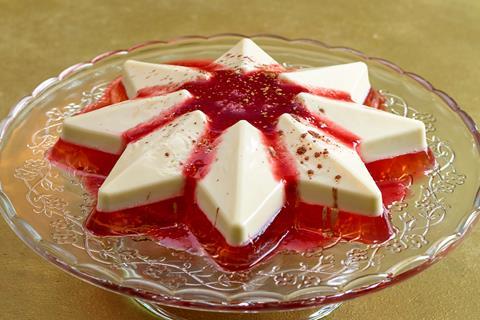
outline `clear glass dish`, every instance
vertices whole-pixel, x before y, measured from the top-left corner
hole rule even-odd
[[[309,318],[318,318],[332,310],[342,301],[392,285],[421,271],[438,260],[459,243],[480,215],[479,185],[480,181],[479,151],[480,136],[473,122],[448,95],[434,88],[424,79],[382,59],[372,58],[352,49],[333,47],[311,40],[291,40],[275,36],[262,35],[251,37],[278,61],[293,66],[320,66],[361,60],[369,64],[371,83],[386,96],[389,111],[420,120],[426,124],[429,144],[439,164],[430,174],[413,185],[412,191],[405,201],[394,203],[391,208],[395,233],[392,239],[383,244],[369,245],[353,242],[341,242],[331,247],[302,253],[285,252],[244,272],[229,273],[221,270],[208,258],[163,247],[148,239],[139,237],[102,238],[93,236],[84,230],[83,223],[89,212],[92,200],[76,179],[51,166],[44,158],[44,152],[52,146],[60,133],[62,120],[99,98],[108,82],[119,76],[122,62],[128,59],[157,62],[187,59],[216,58],[242,36],[229,34],[210,37],[185,37],[166,42],[151,42],[123,50],[105,53],[88,62],[75,65],[39,85],[31,95],[21,100],[1,124],[0,143],[0,206],[3,217],[18,236],[40,255],[69,273],[97,286],[135,298],[157,314],[168,317],[160,308],[166,306],[228,312],[269,312],[316,307],[323,307]]]

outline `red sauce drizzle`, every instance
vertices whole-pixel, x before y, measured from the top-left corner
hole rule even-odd
[[[187,83],[174,90],[187,89],[195,98],[145,124],[136,127],[124,133],[125,142],[134,141],[186,113],[196,110],[204,112],[210,118],[209,129],[200,140],[184,168],[186,184],[183,196],[136,208],[111,213],[92,211],[86,223],[87,229],[94,234],[104,236],[147,235],[166,245],[173,245],[180,249],[199,250],[196,241],[222,267],[229,270],[239,270],[248,268],[279,250],[303,250],[334,244],[341,239],[360,241],[366,243],[378,243],[388,240],[392,232],[387,211],[380,217],[371,218],[320,206],[302,203],[297,196],[296,170],[291,157],[280,141],[280,133],[275,130],[279,118],[284,112],[306,120],[342,141],[346,145],[354,148],[360,140],[356,136],[324,118],[313,114],[293,99],[299,93],[309,90],[292,84],[280,83],[277,79],[278,72],[254,72],[243,76],[232,71],[218,70],[208,61],[194,61],[178,61],[174,64],[200,68],[214,73],[210,80]],[[215,152],[215,147],[222,132],[243,118],[263,132],[264,143],[272,150],[272,169],[276,177],[285,182],[286,200],[284,207],[262,234],[243,247],[231,247],[196,204],[194,195],[197,180],[206,174]],[[412,177],[422,173],[433,165],[434,159],[430,152],[421,152],[366,164],[367,168],[380,188],[385,206],[405,197]],[[75,145],[59,140],[49,153],[49,159],[58,165],[82,172],[87,187],[95,194],[104,179],[113,167],[119,156]],[[86,108],[84,113],[128,99],[120,79],[116,79],[107,89],[100,101]],[[316,90],[312,93],[342,100],[351,100],[347,94],[330,90]],[[381,95],[372,90],[366,100],[366,104],[381,109],[384,101]],[[137,98],[143,98],[165,93],[166,87],[152,87],[140,91]]]

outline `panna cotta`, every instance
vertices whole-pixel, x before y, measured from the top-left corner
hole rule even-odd
[[[96,234],[161,234],[167,225],[174,229],[181,225],[196,237],[210,255],[222,265],[233,269],[256,263],[291,237],[302,237],[302,230],[315,233],[319,245],[330,235],[375,242],[388,239],[389,225],[385,210],[393,198],[387,195],[385,185],[391,183],[406,189],[402,179],[409,175],[427,170],[434,162],[426,144],[425,128],[422,122],[392,114],[365,104],[371,94],[378,94],[371,88],[367,65],[361,62],[315,68],[299,69],[288,68],[278,62],[249,39],[243,39],[215,61],[207,63],[157,64],[130,60],[124,63],[121,81],[112,89],[124,93],[123,101],[104,101],[101,108],[91,108],[64,121],[61,139],[50,153],[50,160],[101,178],[97,188],[92,188],[97,196],[97,206],[86,225]],[[376,237],[367,235],[361,223],[370,228],[377,224]],[[402,168],[392,171],[391,166]]]
[[[318,90],[325,92],[331,90],[338,92],[347,92],[352,101],[361,104],[366,100],[371,88],[368,75],[368,69],[366,64],[362,62],[357,62],[318,68],[311,68],[281,73],[278,79],[303,86],[314,92]]]
[[[85,113],[65,119],[61,136],[62,139],[68,142],[99,150],[104,152],[117,154],[122,152],[126,145],[125,141],[122,134],[133,128],[156,118],[159,114],[193,97],[186,89],[168,94],[140,100],[128,100],[108,107]]]
[[[356,152],[322,130],[300,122],[287,113],[279,118],[278,127],[281,132],[282,140],[286,147],[294,158],[298,174],[298,192],[301,200],[308,203],[324,205],[328,207],[369,216],[377,216],[383,213],[383,206],[381,193],[359,156]]]
[[[185,182],[185,178],[182,173],[182,166],[187,161],[193,146],[198,140],[206,129],[207,123],[207,117],[200,111],[193,111],[182,116],[165,126],[128,145],[98,191],[98,197],[97,210],[109,212],[146,205],[177,196],[182,193]]]
[[[419,152],[427,149],[426,134],[424,124],[420,121],[403,117],[359,104],[332,99],[307,93],[301,93],[297,96],[297,100],[312,113],[330,120],[358,136],[360,142],[358,148],[359,153],[365,162],[371,162],[383,159],[392,158],[400,155]]]
[[[241,120],[225,131],[217,148],[215,159],[205,177],[198,182],[196,196],[200,209],[207,215],[209,219],[224,236],[228,243],[238,245],[246,243],[260,233],[273,219],[283,206],[284,200],[284,187],[282,181],[276,178],[272,172],[267,148],[262,142],[261,132],[245,120]]]
[[[150,87],[164,87],[166,92],[173,91],[186,82],[206,80],[210,78],[210,73],[201,70],[179,66],[163,64],[154,64],[131,60],[127,60],[123,65],[122,82],[126,90],[127,95],[130,99],[134,98],[139,90]]]

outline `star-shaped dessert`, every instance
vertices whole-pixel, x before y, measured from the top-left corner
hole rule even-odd
[[[364,164],[427,151],[424,123],[363,105],[371,91],[366,63],[360,62],[318,68],[286,69],[249,39],[244,39],[211,64],[198,67],[128,61],[123,66],[122,82],[128,100],[76,115],[65,120],[61,137],[62,141],[119,157],[98,191],[97,210],[99,214],[132,209],[183,197],[200,210],[231,247],[243,247],[266,231],[281,211],[304,203],[370,217],[382,216],[384,209],[381,191]]]

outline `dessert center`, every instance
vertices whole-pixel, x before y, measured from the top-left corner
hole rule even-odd
[[[216,141],[223,132],[243,119],[258,129],[262,134],[262,142],[270,151],[271,164],[277,178],[293,184],[296,171],[292,160],[285,151],[279,138],[282,133],[277,127],[279,118],[285,113],[306,121],[312,125],[334,136],[346,145],[353,147],[358,143],[358,137],[324,118],[314,114],[296,100],[297,95],[302,92],[309,92],[306,88],[290,83],[280,81],[278,77],[279,72],[262,70],[250,72],[246,74],[231,70],[215,70],[215,63],[202,68],[212,74],[208,80],[200,80],[189,82],[175,88],[175,90],[187,90],[193,97],[172,110],[168,110],[156,120],[136,127],[123,134],[127,142],[135,141],[159,127],[164,125],[185,114],[198,110],[204,113],[208,119],[208,128],[197,145],[196,150],[191,154],[190,161],[184,165],[184,174],[193,178],[200,178],[207,173],[210,160],[209,154],[214,150]],[[162,95],[173,89],[167,85],[144,88],[138,92],[137,98],[146,98]],[[346,101],[350,100],[348,93],[332,90],[317,90],[317,94],[321,94],[333,99]],[[306,151],[307,145],[298,147],[297,153],[302,154]],[[317,162],[317,169],[321,168],[320,158]],[[329,152],[323,152],[322,156],[327,157]],[[319,158],[318,154],[310,160]]]

